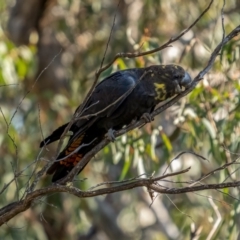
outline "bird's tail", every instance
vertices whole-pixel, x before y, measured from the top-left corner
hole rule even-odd
[[[52,182],[55,182],[63,178],[68,175],[68,174],[76,165],[82,158],[82,156],[83,155],[75,153],[77,154],[74,154],[70,157],[65,160],[55,162],[47,171],[46,173],[51,175],[53,173]],[[82,171],[86,165],[82,167],[81,170]],[[58,158],[60,159],[61,153]],[[79,170],[78,175],[80,172]]]
[[[53,182],[55,182],[63,178],[68,175],[68,173],[72,170],[74,166],[71,166],[67,167],[64,165],[60,164],[60,162],[56,162],[47,170],[47,174],[53,174],[52,181]]]
[[[82,142],[85,135],[86,134],[81,134],[81,135],[69,143],[68,144],[63,151],[59,154],[55,163],[47,170],[47,174],[53,174],[52,182],[55,182],[64,177],[73,169],[82,158],[84,154],[80,153],[82,149],[78,149]]]
[[[54,131],[53,131],[51,135],[46,138],[42,141],[41,140],[40,147],[40,148],[53,142],[59,140],[65,129],[68,125],[70,123],[67,123],[58,128]],[[71,128],[70,129],[71,131]]]

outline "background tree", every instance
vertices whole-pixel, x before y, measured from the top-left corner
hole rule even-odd
[[[94,73],[100,66],[111,30],[115,11],[116,19],[104,63],[110,62],[117,52],[149,51],[176,36],[190,25],[203,11],[210,1],[159,1],[136,0],[132,1],[121,1],[118,8],[118,1],[64,1],[38,0],[32,6],[32,1],[9,1],[0,3],[1,14],[0,47],[0,90],[1,112],[0,124],[1,190],[0,205],[4,206],[21,198],[26,195],[26,190],[39,169],[55,156],[57,145],[51,145],[46,152],[39,152],[39,141],[57,126],[69,120],[74,110],[83,100],[95,77]],[[189,95],[160,115],[150,124],[119,137],[115,143],[107,145],[103,150],[99,152],[77,179],[82,181],[73,182],[75,186],[85,190],[101,182],[122,180],[138,176],[145,173],[149,176],[161,176],[167,167],[169,172],[179,171],[191,166],[191,170],[186,173],[158,181],[159,185],[169,188],[203,186],[207,184],[221,183],[238,180],[239,127],[240,53],[239,35],[224,46],[212,69]],[[153,202],[145,188],[138,188],[133,190],[84,199],[80,199],[65,193],[52,193],[37,199],[28,210],[18,215],[1,227],[0,238],[25,239],[187,239],[197,239],[196,235],[200,234],[200,239],[236,239],[239,235],[239,188],[224,188],[224,190],[209,190],[172,195],[166,194],[157,195],[153,193]],[[205,67],[212,51],[225,35],[232,31],[239,23],[239,14],[240,6],[238,1],[214,1],[210,9],[190,31],[168,48],[154,54],[131,59],[117,59],[111,67],[101,74],[101,79],[115,70],[159,64],[174,63],[182,65],[194,76]],[[209,160],[206,161],[194,154],[182,154],[169,165],[170,161],[181,152],[189,149]],[[38,184],[38,189],[50,185],[50,178],[44,175]],[[196,182],[195,181],[225,163],[225,168]]]

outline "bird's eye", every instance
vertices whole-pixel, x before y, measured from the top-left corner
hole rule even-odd
[[[175,74],[174,77],[175,79],[179,79],[181,77],[180,74]]]

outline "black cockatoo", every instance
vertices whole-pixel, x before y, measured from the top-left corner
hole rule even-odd
[[[72,132],[68,142],[63,151],[61,151],[56,160],[46,173],[50,174],[54,174],[52,180],[54,182],[66,176],[71,169],[81,160],[84,155],[101,141],[106,135],[113,140],[113,131],[118,130],[129,124],[134,120],[138,120],[143,117],[150,122],[150,114],[158,103],[163,101],[179,93],[191,83],[191,77],[182,67],[175,65],[155,65],[144,68],[136,68],[119,71],[114,73],[107,77],[96,86],[90,97],[84,107],[80,116],[75,116],[75,120],[69,130]],[[68,124],[67,123],[57,129],[48,137],[40,143],[41,147],[59,139],[63,133]]]

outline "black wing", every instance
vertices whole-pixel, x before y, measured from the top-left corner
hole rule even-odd
[[[137,77],[134,71],[128,70],[120,71],[113,74],[108,77],[98,84],[94,90],[84,109],[83,108],[83,113],[80,120],[76,121],[75,125],[78,129],[70,139],[69,143],[73,141],[77,138],[97,121],[101,118],[106,117],[110,117],[117,109],[133,90],[137,81]]]
[[[138,79],[135,69],[127,69],[129,70],[119,71],[114,73],[106,78],[97,85],[87,103],[82,112],[81,116],[77,116],[81,119],[77,121],[71,126],[70,130],[74,133],[71,137],[68,145],[80,136],[84,132],[94,123],[100,118],[106,117],[110,117],[118,108],[122,103],[129,95],[133,90]],[[67,123],[55,130],[50,136],[45,139],[40,143],[40,147],[47,145],[57,140],[59,140],[65,129],[69,123]]]

